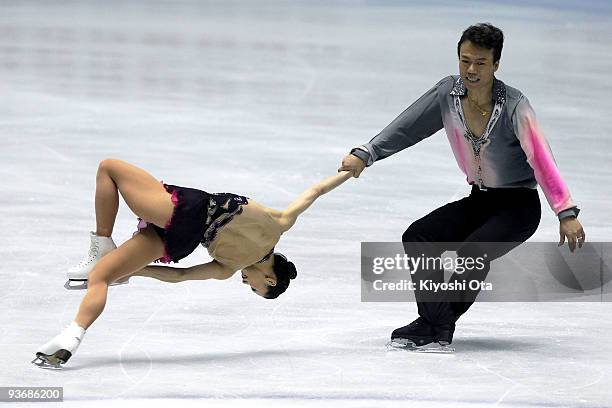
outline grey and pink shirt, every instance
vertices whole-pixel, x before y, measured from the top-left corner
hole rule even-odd
[[[447,76],[440,81],[411,105],[369,142],[352,150],[351,153],[361,158],[368,166],[417,143],[444,128],[459,168],[463,171],[469,184],[477,184],[481,189],[492,188],[508,188],[525,187],[535,189],[539,183],[552,210],[561,218],[578,214],[579,210],[573,202],[568,189],[559,172],[549,145],[536,120],[535,114],[527,98],[518,90],[506,85],[495,77],[493,85],[493,95],[494,107],[483,135],[473,135],[466,123],[460,97],[467,94],[467,90],[461,76]]]

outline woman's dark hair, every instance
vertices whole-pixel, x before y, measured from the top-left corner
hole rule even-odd
[[[276,276],[276,286],[268,286],[268,291],[264,297],[268,299],[275,299],[287,289],[291,280],[296,278],[297,272],[294,264],[287,260],[285,256],[279,253],[274,253],[274,264],[273,269]]]
[[[463,42],[468,40],[474,44],[480,47],[493,50],[493,63],[494,63],[500,60],[503,46],[504,36],[502,31],[489,23],[480,23],[480,24],[469,26],[463,33],[457,45],[457,52],[460,57],[460,47]]]

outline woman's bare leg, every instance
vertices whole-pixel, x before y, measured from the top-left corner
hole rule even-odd
[[[110,237],[112,234],[117,213],[118,212],[119,198],[117,187],[107,171],[104,170],[101,162],[98,168],[96,179],[95,205],[96,221],[96,235]]]
[[[119,192],[121,194],[130,209],[139,217],[163,228],[171,217],[174,207],[171,196],[157,179],[143,169],[118,159],[105,159],[99,163],[96,179],[95,208],[96,216],[96,234],[102,236],[111,236],[117,214],[119,202]]]
[[[164,244],[153,228],[149,226],[101,259],[90,273],[87,292],[81,303],[75,320],[78,325],[86,329],[93,323],[102,312],[106,304],[107,292],[109,284],[127,275],[134,273],[164,255]]]

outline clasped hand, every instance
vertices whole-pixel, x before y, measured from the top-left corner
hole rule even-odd
[[[363,160],[354,155],[350,154],[346,156],[342,161],[341,166],[338,170],[338,172],[343,171],[350,171],[353,177],[358,178],[362,171],[365,169],[366,165]]]

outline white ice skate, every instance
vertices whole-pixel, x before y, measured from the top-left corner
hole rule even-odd
[[[67,362],[76,351],[80,344],[85,333],[85,329],[79,326],[74,321],[58,335],[38,349],[36,356],[32,363],[41,368],[62,369],[61,365]]]
[[[98,261],[108,253],[117,248],[111,237],[97,236],[94,231],[90,231],[90,246],[88,254],[79,264],[69,269],[67,273],[67,277],[68,279],[64,286],[65,288],[70,290],[81,289],[87,289],[87,284],[88,276],[91,271]],[[116,284],[127,283],[127,281],[119,283],[113,283]],[[71,285],[71,283],[75,283],[78,285]]]

